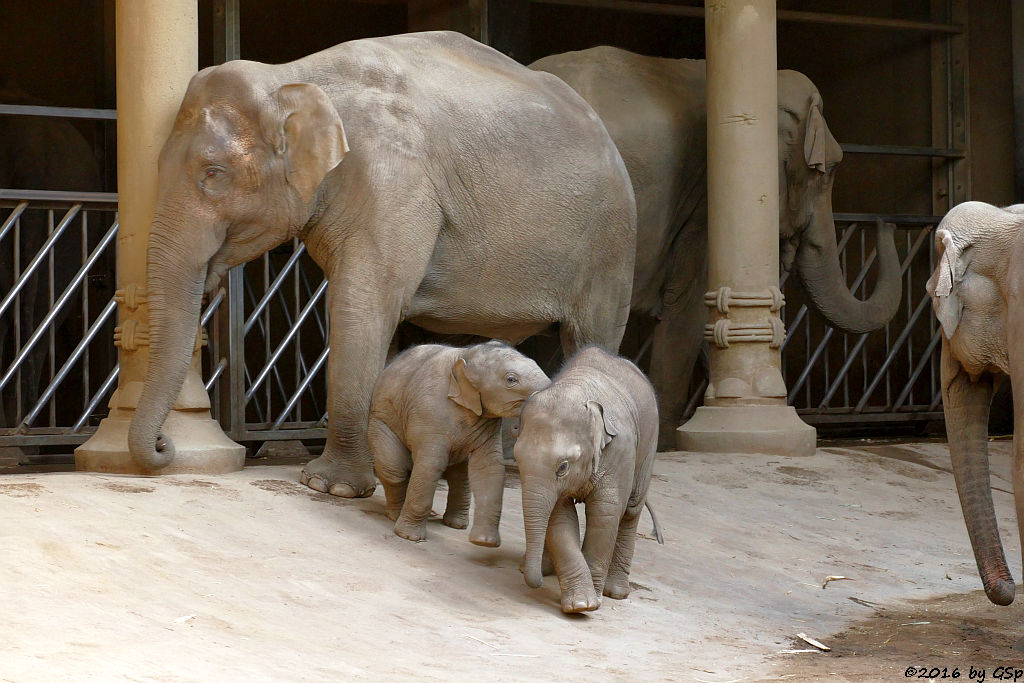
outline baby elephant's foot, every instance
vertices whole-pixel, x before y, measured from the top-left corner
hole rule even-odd
[[[463,510],[453,512],[446,511],[443,517],[443,523],[450,528],[461,529],[467,528],[468,524],[468,513]]]
[[[408,540],[416,542],[421,542],[426,540],[427,535],[425,522],[418,524],[412,524],[399,518],[394,527],[394,533],[399,536]]]
[[[475,526],[470,535],[470,541],[474,544],[486,547],[499,547],[501,542],[499,532],[496,527],[478,529]]]
[[[563,590],[561,598],[561,608],[564,613],[576,613],[596,610],[600,607],[601,601],[592,584],[588,581],[577,587]]]
[[[630,587],[628,579],[628,575],[617,573],[608,576],[605,582],[603,590],[604,595],[613,599],[623,599],[627,598],[630,592]]]

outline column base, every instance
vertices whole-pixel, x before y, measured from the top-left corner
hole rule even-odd
[[[701,406],[690,420],[676,430],[676,442],[679,450],[697,452],[734,453],[759,453],[775,455],[800,456],[814,455],[816,445],[816,430],[802,421],[792,406],[737,406],[733,407]]]
[[[161,430],[172,439],[176,452],[174,460],[157,474],[220,474],[242,470],[245,458],[245,447],[234,442],[225,435],[220,425],[212,419],[207,411],[191,412],[172,410]],[[100,423],[97,431],[90,439],[75,450],[76,470],[137,475],[154,474],[140,468],[131,457],[127,445],[127,435],[133,411],[117,409]]]

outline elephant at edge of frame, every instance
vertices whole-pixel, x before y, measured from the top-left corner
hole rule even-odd
[[[524,404],[514,454],[520,471],[526,543],[522,569],[527,586],[541,587],[545,561],[549,556],[560,582],[562,611],[569,613],[598,610],[602,595],[624,600],[630,592],[629,577],[639,517],[645,504],[657,448],[658,417],[655,391],[643,373],[632,363],[596,347],[587,347],[568,360],[549,386],[530,397]],[[576,502],[585,503],[586,529],[581,550]]]
[[[936,268],[926,285],[942,332],[940,381],[951,462],[964,519],[986,595],[994,604],[1009,605],[1014,599],[1015,587],[1001,543],[990,486],[988,442],[988,422],[993,389],[1000,379],[1009,376],[1015,389],[1024,386],[1024,259],[1024,204],[1001,208],[973,200],[957,205],[943,218],[935,232]],[[1024,400],[1015,399],[1012,475],[1018,530],[1024,522]]]
[[[329,312],[328,435],[323,454],[303,467],[302,481],[313,489],[345,497],[368,497],[376,487],[367,435],[370,397],[396,327],[403,319],[438,334],[473,334],[516,343],[557,323],[566,353],[591,342],[617,351],[628,315],[635,247],[635,203],[627,171],[611,138],[590,106],[558,78],[530,70],[492,49],[456,32],[430,32],[350,41],[287,64],[272,65],[240,60],[205,69],[192,78],[159,159],[158,198],[148,248],[148,302],[150,313],[150,362],[128,437],[130,453],[143,471],[158,472],[174,459],[174,443],[160,431],[183,382],[192,352],[203,292],[213,292],[228,269],[254,258],[297,236],[326,274]]]
[[[704,60],[650,58],[613,47],[604,46],[549,56],[532,63],[531,68],[556,74],[583,96],[601,118],[622,155],[633,184],[637,206],[637,243],[631,311],[656,318],[649,373],[659,396],[661,451],[675,447],[675,432],[683,418],[690,382],[701,349],[707,315],[704,302],[707,282],[706,105],[706,72]],[[841,332],[862,333],[883,327],[897,311],[901,294],[900,264],[891,226],[879,222],[877,230],[878,278],[869,299],[861,301],[851,293],[841,270],[832,211],[832,185],[843,152],[826,125],[821,96],[811,80],[796,71],[779,70],[778,75],[779,212],[781,268],[788,271],[794,268],[810,306]]]

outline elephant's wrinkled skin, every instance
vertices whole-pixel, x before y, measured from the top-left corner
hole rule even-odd
[[[1013,600],[1015,588],[1002,548],[991,495],[987,447],[989,407],[995,385],[1001,376],[1010,375],[1014,389],[1024,386],[1024,254],[1024,204],[1001,209],[981,202],[967,202],[954,207],[943,219],[935,234],[936,269],[926,285],[942,328],[941,373],[942,398],[952,465],[964,517],[985,591],[992,603],[1008,606]],[[1019,530],[1024,522],[1024,400],[1014,398],[1013,489]]]
[[[634,312],[657,318],[650,365],[651,379],[659,394],[662,448],[674,448],[674,433],[681,420],[694,367],[700,351],[707,314],[703,299],[707,281],[706,114],[706,77],[704,61],[652,58],[608,46],[544,57],[530,66],[559,76],[583,96],[603,120],[630,173],[637,202],[637,249],[631,307]],[[794,267],[813,307],[835,328],[853,333],[875,330],[889,321],[900,303],[900,266],[890,226],[879,225],[878,246],[879,277],[870,299],[858,302],[847,288],[840,268],[831,203],[832,182],[843,153],[822,118],[822,99],[814,85],[799,72],[778,71],[779,125],[780,252],[782,269]]]
[[[533,588],[542,584],[542,562],[545,546],[559,579],[563,612],[591,611],[599,608],[602,594],[619,600],[629,595],[629,573],[635,544],[637,523],[646,499],[657,445],[658,427],[657,401],[650,382],[632,363],[591,346],[570,359],[548,387],[529,398],[522,408],[519,436],[513,451],[521,476],[526,545],[523,566],[525,582]],[[585,502],[586,528],[581,551],[576,501]]]
[[[236,61],[201,71],[191,81],[159,161],[159,194],[148,250],[151,362],[128,438],[132,456],[146,471],[158,471],[173,458],[173,445],[158,434],[180,388],[192,353],[202,295],[214,289],[225,272],[294,237],[301,238],[327,277],[330,316],[329,429],[324,454],[305,466],[301,479],[315,489],[347,497],[370,495],[375,485],[366,433],[371,394],[397,324],[404,319],[437,333],[467,333],[517,342],[558,322],[567,351],[592,342],[617,350],[627,315],[635,247],[635,206],[626,168],[598,117],[574,91],[556,78],[527,69],[494,50],[457,33],[436,32],[352,41],[282,66]]]
[[[535,362],[501,342],[494,341],[462,349],[443,345],[418,345],[397,356],[382,372],[377,381],[371,401],[368,435],[376,473],[384,488],[388,517],[396,521],[395,534],[413,541],[424,540],[436,486],[441,476],[447,480],[449,489],[443,521],[449,527],[466,529],[471,488],[474,501],[473,527],[469,539],[477,545],[496,547],[500,545],[499,526],[505,473],[499,417],[516,417],[527,396],[546,387],[551,382]]]

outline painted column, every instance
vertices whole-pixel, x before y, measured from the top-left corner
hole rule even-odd
[[[711,312],[704,336],[711,350],[710,379],[703,407],[676,432],[679,449],[690,451],[811,454],[815,446],[815,430],[801,421],[792,407],[786,405],[786,387],[781,374],[781,345],[786,333],[779,314],[784,300],[779,289],[779,229],[776,22],[774,0],[706,0],[709,287],[704,299]]]
[[[169,133],[189,81],[197,69],[198,45],[198,21],[196,0],[116,0],[116,61],[119,210],[118,281],[119,324],[113,341],[119,348],[119,385],[109,403],[110,413],[90,440],[75,450],[77,470],[140,473],[127,448],[128,428],[142,388],[148,362],[148,308],[146,302],[146,267],[149,232],[157,199],[157,158]],[[228,439],[209,413],[210,402],[199,373],[199,351],[205,336],[199,332],[190,370],[176,404],[163,428],[176,445],[176,458],[162,473],[202,472],[211,473],[239,470],[244,462],[244,448]]]

